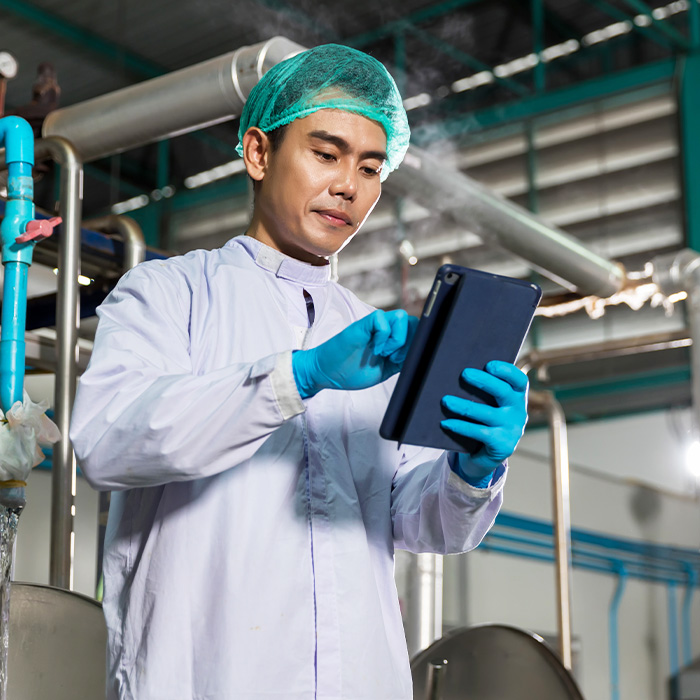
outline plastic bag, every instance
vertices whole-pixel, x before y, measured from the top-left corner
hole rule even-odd
[[[5,415],[0,409],[0,481],[18,480],[25,481],[31,469],[41,463],[45,457],[39,445],[49,446],[62,438],[57,426],[44,414],[50,405],[45,401],[34,403],[25,391],[23,402],[17,401]]]

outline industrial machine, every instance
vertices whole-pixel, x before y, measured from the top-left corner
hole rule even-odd
[[[517,628],[503,625],[483,625],[452,630],[417,655],[411,663],[415,700],[533,700],[584,700],[572,676],[541,637]]]

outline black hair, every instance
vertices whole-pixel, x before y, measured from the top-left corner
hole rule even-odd
[[[269,132],[267,132],[267,136],[270,142],[272,152],[277,151],[281,145],[289,125],[287,124],[275,129]]]

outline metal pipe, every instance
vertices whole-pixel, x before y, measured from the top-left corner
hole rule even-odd
[[[441,555],[422,553],[413,555],[408,574],[408,581],[406,633],[409,655],[413,656],[429,646],[432,642],[442,636],[442,603],[443,581],[443,561]]]
[[[145,260],[146,252],[146,244],[142,229],[134,219],[126,216],[109,215],[102,217],[86,220],[83,225],[88,229],[99,232],[116,234],[122,239],[124,246],[123,270],[128,271]]]
[[[651,352],[688,347],[692,346],[692,340],[686,330],[677,332],[650,334],[650,335],[573,347],[545,351],[533,350],[528,353],[518,360],[518,366],[526,373],[546,367],[641,354]]]
[[[619,608],[625,588],[627,575],[623,566],[618,571],[618,582],[609,610],[609,646],[610,668],[611,700],[619,700],[620,696],[619,675],[619,650],[618,627],[618,618]]]
[[[58,284],[56,318],[56,353],[57,357],[54,418],[63,438],[53,446],[51,529],[50,560],[50,585],[71,590],[73,586],[74,516],[74,502],[76,486],[76,471],[75,458],[69,438],[69,428],[77,381],[79,305],[78,277],[80,273],[80,230],[82,211],[83,167],[76,149],[65,138],[53,137],[38,140],[35,145],[36,161],[50,159],[60,165],[60,207],[63,223],[58,262]]]
[[[690,249],[686,249],[679,252],[656,257],[652,262],[653,268],[652,278],[663,294],[668,295],[682,291],[688,292],[688,321],[690,336],[693,340],[691,347],[691,377],[693,405],[694,438],[700,440],[700,342],[695,342],[700,336],[700,254]]]
[[[43,136],[61,136],[71,141],[85,162],[131,149],[138,146],[199,129],[231,119],[240,114],[250,91],[266,71],[277,63],[303,50],[302,46],[282,37],[274,37],[264,42],[246,47],[213,59],[50,113],[43,124]]]
[[[410,145],[405,159],[400,168],[390,175],[385,185],[386,189],[399,196],[408,196],[417,203],[431,210],[451,217],[469,228],[483,239],[495,242],[527,261],[536,269],[565,287],[574,288],[581,293],[607,297],[621,290],[626,282],[626,274],[622,265],[604,259],[583,245],[579,240],[556,227],[546,223],[523,208],[492,191],[461,172],[445,166],[439,157]]]
[[[570,515],[569,462],[566,424],[563,410],[551,392],[531,392],[530,401],[547,411],[550,433],[550,445],[552,465],[552,489],[554,517],[554,534],[557,595],[557,616],[559,636],[559,651],[562,663],[567,669],[572,670],[571,582],[571,534]]]
[[[427,669],[426,687],[425,700],[443,700],[443,694],[444,680],[448,662],[447,660],[435,660],[429,662]]]

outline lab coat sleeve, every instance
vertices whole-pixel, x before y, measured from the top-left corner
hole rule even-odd
[[[237,363],[197,376],[192,369],[189,348],[189,303],[185,281],[162,271],[155,265],[147,264],[131,271],[123,278],[97,312],[100,319],[90,363],[81,380],[75,402],[70,434],[79,464],[89,483],[100,490],[117,490],[151,486],[211,476],[239,464],[252,456],[275,429],[305,409],[292,375],[291,351],[270,355],[252,363]]]
[[[449,467],[448,453],[404,445],[403,458],[393,480],[391,510],[395,547],[416,553],[427,552],[441,554],[461,553],[476,548],[493,524],[502,502],[502,492],[507,473],[507,464],[499,467],[490,486],[484,489],[479,489],[468,484]]]

